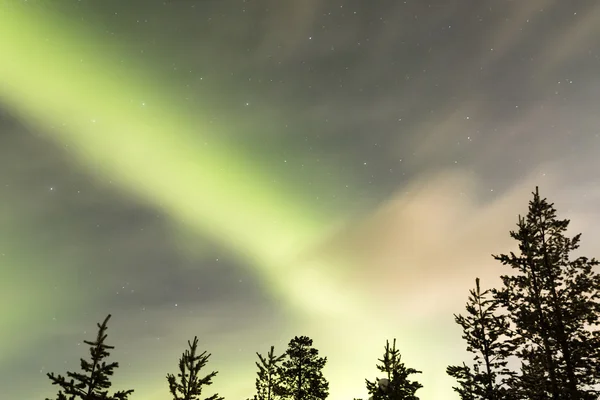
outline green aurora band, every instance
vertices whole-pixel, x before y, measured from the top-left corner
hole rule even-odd
[[[92,172],[108,177],[123,190],[158,208],[164,209],[181,229],[209,235],[233,250],[247,262],[254,265],[273,294],[295,309],[312,313],[331,312],[337,315],[354,315],[361,307],[356,294],[345,293],[333,277],[340,270],[318,262],[293,267],[294,259],[321,239],[331,225],[308,209],[299,207],[296,200],[272,186],[270,178],[256,168],[235,149],[218,142],[214,136],[202,135],[202,122],[180,113],[176,94],[154,77],[145,76],[138,67],[133,74],[120,65],[118,56],[97,52],[110,46],[87,34],[74,22],[27,5],[9,2],[0,8],[0,52],[0,98],[28,123],[36,125],[49,133],[50,139],[61,145]],[[313,296],[306,296],[305,287],[312,288]]]
[[[383,321],[372,314],[374,299],[357,291],[358,285],[348,282],[346,270],[353,267],[347,260],[306,258],[312,248],[330,235],[338,219],[300,203],[292,193],[272,184],[272,176],[262,170],[239,150],[217,139],[218,132],[196,116],[182,113],[187,108],[174,89],[158,77],[149,75],[143,65],[128,69],[135,61],[107,50],[112,43],[86,31],[79,20],[73,21],[42,7],[10,0],[0,0],[0,101],[25,122],[36,127],[89,171],[104,180],[110,179],[124,192],[153,207],[164,210],[186,243],[183,249],[195,251],[192,240],[207,235],[231,250],[256,272],[270,293],[295,320],[320,321],[317,328],[330,331],[339,354],[346,354],[344,342],[336,339],[351,332],[366,343],[377,343],[383,332],[392,333],[393,321]],[[30,342],[19,331],[32,335],[40,323],[35,319],[43,310],[8,311],[11,329],[8,333],[2,333],[0,353],[8,349],[13,355]],[[339,378],[339,395],[347,398],[352,395],[345,386],[352,379],[361,384],[360,374],[351,378],[342,361],[339,369],[331,372]],[[65,298],[48,298],[57,309],[74,300]],[[83,310],[87,305],[82,300],[75,305]],[[22,263],[9,266],[9,271],[26,264]],[[156,389],[148,387],[145,394],[153,393]],[[355,362],[372,362],[365,359],[359,359]],[[43,261],[32,258],[29,262]]]

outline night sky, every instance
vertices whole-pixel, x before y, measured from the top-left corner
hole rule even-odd
[[[509,234],[536,187],[557,206],[560,218],[572,218],[572,233],[583,232],[582,251],[595,257],[600,233],[600,6],[597,0],[360,1],[288,0],[130,0],[0,0],[0,398],[24,400],[56,395],[45,373],[77,370],[87,351],[81,340],[95,338],[96,324],[111,312],[107,342],[116,346],[111,358],[121,364],[114,377],[114,389],[136,389],[132,400],[168,399],[166,373],[174,373],[187,341],[197,335],[201,349],[212,353],[207,371],[220,371],[206,395],[217,392],[230,400],[242,400],[253,395],[256,352],[282,351],[294,335],[308,335],[328,362],[325,368],[332,400],[367,398],[364,379],[377,377],[375,366],[387,340],[396,337],[406,365],[422,370],[420,398],[437,400],[456,399],[445,366],[468,361],[453,313],[461,313],[476,276],[489,288],[506,269],[490,256],[515,248]]]

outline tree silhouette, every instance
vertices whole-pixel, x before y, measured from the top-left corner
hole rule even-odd
[[[189,349],[186,349],[179,361],[179,373],[175,376],[171,374],[167,374],[167,379],[170,391],[174,400],[199,400],[204,386],[212,385],[212,379],[216,376],[218,372],[214,371],[202,378],[199,377],[200,372],[206,365],[210,356],[206,351],[199,355],[196,354],[198,342],[198,338],[194,337],[193,342],[188,341]],[[223,400],[223,398],[215,394],[204,400]]]
[[[384,389],[380,383],[380,378],[373,381],[366,380],[367,389],[373,400],[417,400],[419,399],[415,394],[417,390],[423,387],[419,382],[409,380],[410,375],[422,373],[422,372],[412,368],[407,368],[401,360],[401,354],[396,348],[396,338],[391,348],[388,341],[386,341],[385,352],[383,358],[377,360],[381,363],[376,366],[378,370],[386,374],[387,384]]]
[[[474,354],[473,364],[472,368],[463,363],[463,366],[448,366],[447,374],[457,379],[460,386],[454,388],[463,400],[498,400],[507,398],[506,390],[498,381],[511,376],[510,372],[506,367],[511,347],[503,340],[509,336],[509,323],[506,316],[498,313],[499,302],[490,296],[490,290],[481,291],[479,278],[476,278],[475,289],[471,289],[466,307],[467,315],[455,315],[455,322],[461,326],[463,330],[462,338],[467,342],[467,351]]]
[[[80,367],[83,373],[67,372],[68,380],[63,376],[52,373],[47,374],[53,385],[57,385],[62,388],[57,395],[57,400],[73,400],[77,399],[86,400],[127,400],[134,390],[121,391],[117,392],[112,395],[108,395],[108,390],[111,386],[110,378],[118,367],[118,363],[114,362],[107,364],[104,360],[110,355],[109,351],[115,348],[105,344],[107,324],[111,316],[110,313],[105,319],[102,324],[97,324],[99,330],[95,341],[84,341],[90,348],[91,361],[87,361],[83,359],[80,360]]]
[[[473,372],[471,368],[463,362],[463,365],[459,366],[448,366],[446,372],[458,381],[459,386],[453,388],[454,391],[458,393],[461,400],[475,400],[482,399],[481,395],[481,387],[476,380],[477,372]]]
[[[257,352],[257,355],[260,361],[255,363],[258,368],[256,383],[255,384],[257,392],[252,399],[256,400],[272,400],[281,395],[278,391],[280,380],[280,362],[285,358],[285,353],[276,357],[274,354],[274,346],[271,346],[270,350],[266,358]]]
[[[592,270],[598,264],[598,260],[581,257],[571,260],[571,253],[579,248],[580,234],[570,238],[564,236],[570,221],[557,219],[554,205],[541,198],[537,187],[525,218],[519,216],[517,232],[511,230],[510,235],[519,242],[519,254],[493,256],[503,264],[511,267],[513,274],[501,276],[504,286],[499,290],[494,291],[495,296],[509,313],[509,318],[516,334],[511,340],[523,365],[521,375],[512,381],[514,389],[522,395],[533,396],[547,395],[553,399],[582,399],[595,398],[599,392],[592,387],[600,383],[599,368],[600,331],[600,276]]]
[[[318,357],[318,350],[312,347],[313,341],[309,337],[303,336],[296,336],[289,342],[285,360],[280,370],[280,382],[277,386],[277,391],[281,394],[281,398],[297,400],[323,400],[327,398],[329,394],[329,384],[323,375],[322,370],[326,363],[327,357]]]

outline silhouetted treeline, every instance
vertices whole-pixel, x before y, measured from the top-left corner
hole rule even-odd
[[[536,187],[526,216],[518,218],[517,229],[509,233],[518,243],[519,252],[493,256],[505,269],[507,275],[501,275],[501,287],[482,290],[479,277],[475,279],[475,288],[470,291],[465,314],[454,315],[455,322],[461,326],[467,351],[473,355],[471,360],[447,367],[446,373],[456,379],[457,384],[454,388],[462,400],[591,400],[600,398],[600,274],[593,270],[599,261],[581,256],[574,258],[572,253],[578,249],[581,235],[565,236],[569,221],[558,219],[553,204],[541,198]],[[322,371],[328,359],[321,356],[308,336],[296,336],[289,343],[285,352],[277,356],[272,345],[266,357],[258,353],[256,391],[250,400],[325,400],[329,394],[329,384]],[[67,378],[53,373],[47,374],[53,384],[61,387],[55,400],[128,400],[133,390],[119,391],[109,395],[110,379],[119,363],[105,361],[113,347],[105,344],[108,316],[99,327],[95,342],[84,341],[90,348],[90,360],[81,360],[81,372],[67,372]],[[386,341],[384,354],[376,366],[385,377],[365,382],[371,400],[419,400],[415,393],[423,386],[411,377],[422,372],[404,365],[394,338],[392,346]],[[173,400],[200,400],[203,389],[211,384],[218,372],[202,373],[210,356],[206,351],[198,354],[198,338],[194,337],[180,359],[178,375],[167,374],[167,384]],[[213,394],[203,400],[224,400],[219,395]]]

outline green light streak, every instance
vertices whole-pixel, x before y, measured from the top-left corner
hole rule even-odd
[[[86,35],[84,30],[74,28],[75,23],[25,5],[4,1],[0,14],[0,97],[28,121],[51,133],[49,137],[66,148],[77,159],[91,170],[118,183],[123,190],[166,211],[172,219],[185,228],[211,235],[254,264],[276,296],[282,298],[289,306],[312,313],[320,312],[353,315],[361,308],[356,295],[344,292],[333,275],[340,270],[331,265],[289,265],[295,257],[320,239],[329,225],[272,185],[269,179],[234,149],[218,142],[199,119],[180,114],[177,95],[157,78],[142,75],[137,67],[134,74],[120,67],[117,55],[97,54],[99,49],[106,49],[110,44]]]

